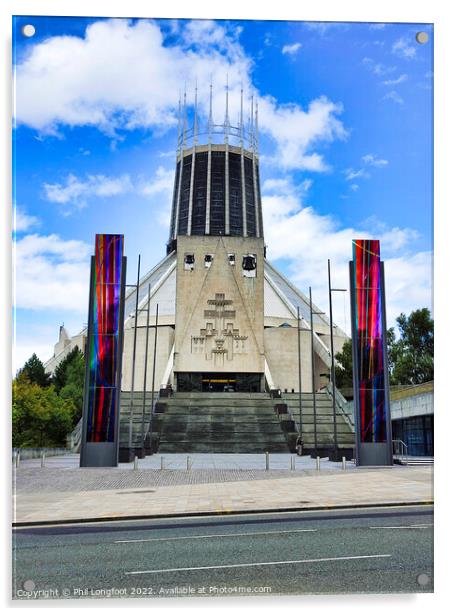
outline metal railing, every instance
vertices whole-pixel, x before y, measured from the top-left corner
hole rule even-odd
[[[393,450],[393,455],[399,457],[402,464],[406,464],[408,457],[408,448],[407,444],[400,439],[392,440]]]
[[[80,449],[81,442],[82,436],[82,419],[80,419],[72,432],[68,434],[66,439],[68,448],[71,452],[75,453],[79,453]]]
[[[346,399],[343,396],[339,389],[338,390],[336,386],[335,394],[336,406],[336,411],[343,417],[350,428],[354,431],[354,414],[349,410],[349,406]],[[327,382],[326,389],[329,395],[332,397],[332,382]]]

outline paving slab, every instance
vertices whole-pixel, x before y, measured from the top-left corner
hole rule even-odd
[[[433,501],[433,469],[429,467],[395,467],[365,468],[342,471],[337,468],[318,471],[235,471],[235,476],[225,478],[228,472],[219,470],[177,471],[110,469],[101,469],[104,479],[95,476],[94,487],[81,489],[78,480],[72,484],[72,489],[43,489],[42,485],[51,469],[19,468],[15,474],[16,485],[21,485],[21,473],[34,475],[34,487],[30,487],[33,476],[28,477],[29,489],[17,489],[14,496],[13,523],[22,524],[119,519],[173,515],[194,515],[204,513],[229,513],[334,507],[356,507],[371,505],[424,503]],[[61,481],[71,482],[71,478],[87,477],[91,471],[99,473],[99,469],[73,469],[58,472]],[[108,485],[107,476],[119,479],[121,474],[128,484],[119,481],[119,487],[113,489]],[[141,472],[142,483],[137,486],[129,477],[139,478]],[[218,480],[218,471],[226,474]],[[166,475],[166,481],[160,481]],[[40,482],[36,479],[41,474]]]

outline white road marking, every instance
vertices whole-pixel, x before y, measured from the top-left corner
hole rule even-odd
[[[381,558],[388,558],[392,556],[391,554],[379,554],[375,555],[370,555],[348,556],[310,559],[297,560],[277,561],[250,563],[204,566],[162,569],[139,571],[125,572],[126,575],[134,575],[158,573],[163,573],[183,571],[208,570],[219,569],[240,568],[260,566],[269,566],[293,564],[349,560]]]
[[[221,534],[199,535],[168,537],[162,537],[146,539],[122,540],[117,540],[113,543],[135,543],[146,542],[167,541],[184,540],[195,539],[216,538],[246,536],[294,533],[313,532],[317,532],[318,529],[297,529],[293,530],[263,531],[250,532],[248,533],[235,533]]]
[[[368,528],[372,529],[427,529],[433,526],[433,524],[417,524],[419,525],[399,526],[372,526]]]

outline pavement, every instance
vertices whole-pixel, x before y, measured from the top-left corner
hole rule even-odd
[[[222,515],[191,518],[106,522],[90,524],[14,528],[13,595],[15,599],[66,599],[179,597],[296,595],[309,594],[433,592],[433,507],[416,506],[270,514]]]
[[[14,488],[13,523],[17,525],[58,523],[76,521],[114,520],[155,517],[314,509],[431,503],[433,499],[433,467],[356,467],[349,462],[344,471],[340,464],[322,460],[320,472],[315,469],[315,461],[307,457],[296,458],[295,470],[290,470],[290,454],[270,454],[270,470],[265,470],[265,455],[193,455],[191,470],[186,470],[187,455],[167,454],[164,458],[163,471],[160,454],[139,462],[141,467],[134,471],[129,464],[112,469],[79,469],[77,456],[67,456],[47,459],[44,469],[37,460],[24,461],[14,471],[13,482]]]

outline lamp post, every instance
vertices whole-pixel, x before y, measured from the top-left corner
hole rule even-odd
[[[141,433],[142,431],[142,450],[144,456],[145,444],[145,415],[146,397],[147,377],[148,355],[149,329],[150,306],[151,292],[151,286],[152,285],[148,284],[148,299],[146,313],[147,311],[146,322],[145,354],[144,374],[143,395],[142,420]]]
[[[157,302],[156,307],[156,316],[155,325],[154,342],[153,365],[152,381],[151,402],[149,430],[150,454],[151,455],[153,454],[152,447],[153,416],[154,408],[154,389],[155,383],[156,361],[156,354],[157,344],[158,328],[159,306]]]
[[[299,437],[301,441],[302,435],[302,394],[301,389],[302,385],[301,372],[301,360],[300,337],[300,310],[298,305],[297,308],[297,329],[298,351],[298,377],[299,399]]]
[[[314,447],[317,456],[317,420],[316,397],[315,374],[315,364],[314,341],[314,334],[313,315],[323,315],[326,313],[319,311],[313,311],[312,294],[312,290],[309,286],[310,319],[310,329],[311,333],[310,337],[311,341],[311,373],[312,383],[313,405],[314,431]]]
[[[135,373],[136,351],[137,334],[138,320],[138,300],[139,292],[140,270],[140,264],[141,256],[138,255],[137,279],[136,288],[135,315],[135,322],[133,342],[132,374],[131,383],[131,390],[129,408],[129,433],[128,437],[129,453],[129,457],[132,447],[133,418],[133,403],[134,395]]]
[[[337,289],[331,287],[331,270],[330,259],[328,259],[328,275],[329,297],[330,332],[331,369],[331,374],[330,378],[332,387],[333,409],[334,442],[334,453],[336,458],[338,453],[337,431],[336,402],[335,368],[334,353],[334,337],[333,326],[332,299],[332,292],[346,292],[346,289]]]

